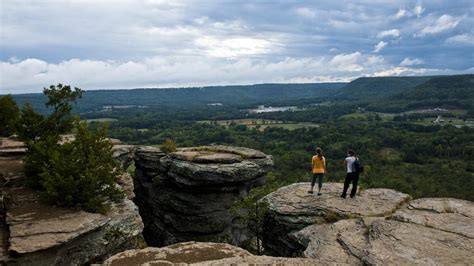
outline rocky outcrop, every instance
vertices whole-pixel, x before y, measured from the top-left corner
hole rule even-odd
[[[131,200],[127,199],[120,203],[112,205],[111,209],[105,214],[91,213],[46,205],[40,201],[38,192],[28,188],[26,179],[22,173],[22,154],[5,153],[0,158],[1,195],[0,214],[1,221],[0,232],[1,247],[0,254],[0,264],[5,263],[9,265],[79,265],[101,260],[126,249],[143,247],[144,243],[142,234],[143,224],[136,205]],[[120,180],[120,184],[124,189],[128,198],[133,198],[133,181],[130,175],[124,174]]]
[[[138,250],[129,250],[118,254],[105,261],[103,265],[111,266],[132,265],[207,265],[265,265],[316,265],[317,261],[312,259],[281,258],[264,256],[254,256],[248,252],[240,248],[228,244],[218,243],[194,242],[185,242],[161,248],[149,248]]]
[[[245,148],[222,146],[206,146],[201,147],[181,149],[166,156],[158,148],[144,147],[137,149],[135,159],[136,170],[135,183],[135,201],[139,207],[145,226],[144,236],[149,244],[156,246],[162,246],[191,240],[200,241],[225,242],[241,246],[249,241],[248,228],[239,220],[239,216],[232,208],[236,202],[246,196],[250,189],[265,184],[265,175],[272,163],[272,158],[258,151]]]
[[[279,189],[264,198],[269,204],[269,215],[266,216],[264,235],[264,241],[265,249],[268,254],[277,254],[285,256],[299,256],[302,250],[302,246],[290,238],[290,234],[313,224],[323,224],[329,222],[333,222],[341,219],[355,217],[370,217],[385,216],[391,214],[402,204],[409,199],[409,195],[389,189],[368,189],[361,192],[353,199],[344,199],[339,197],[343,188],[343,184],[335,183],[325,183],[322,196],[317,196],[307,193],[310,187],[309,183],[297,183]]]
[[[127,169],[133,162],[134,156],[135,146],[131,145],[118,144],[113,146],[113,155],[116,160],[121,164],[124,169]]]
[[[419,199],[408,202],[407,194],[385,189],[366,189],[353,199],[341,199],[339,195],[342,184],[325,184],[325,190],[322,196],[306,194],[308,183],[302,183],[282,188],[266,197],[269,202],[270,214],[266,227],[271,229],[276,235],[272,238],[267,237],[264,242],[267,251],[274,252],[283,251],[285,247],[292,250],[291,255],[317,259],[321,264],[380,265],[410,265],[414,264],[431,265],[469,265],[474,263],[472,252],[474,248],[474,240],[471,233],[474,225],[473,216],[474,203],[455,199]]]

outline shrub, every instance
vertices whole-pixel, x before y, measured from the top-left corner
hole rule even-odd
[[[51,137],[38,141],[31,145],[25,164],[26,173],[39,177],[39,186],[42,191],[42,197],[49,202],[60,206],[73,207],[93,212],[105,212],[111,201],[120,201],[123,197],[123,193],[116,184],[119,177],[123,172],[113,157],[112,144],[106,137],[106,127],[99,128],[89,131],[86,124],[77,122],[75,139],[71,142],[60,145],[57,138]]]
[[[161,151],[162,151],[167,154],[172,153],[170,152],[175,152],[177,149],[176,145],[174,141],[170,139],[166,139],[164,143],[161,145],[160,146]]]
[[[4,96],[0,96],[0,136],[7,136],[11,135],[14,131],[16,122],[18,118],[19,113],[19,109],[17,105],[12,96],[8,95]]]

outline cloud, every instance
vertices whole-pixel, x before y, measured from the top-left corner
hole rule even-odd
[[[377,38],[392,37],[399,37],[400,35],[400,30],[396,29],[390,29],[392,30],[387,30],[379,32],[377,36]]]
[[[427,26],[421,30],[418,34],[415,34],[415,37],[422,37],[428,35],[440,33],[446,31],[447,31],[456,27],[460,21],[460,19],[445,14],[438,18],[434,24]]]
[[[395,19],[399,19],[403,17],[408,16],[409,13],[410,12],[405,9],[399,9],[397,13],[395,15]]]
[[[206,36],[208,37],[202,37],[195,40],[195,44],[200,47],[209,55],[214,57],[233,58],[245,55],[255,55],[268,53],[275,49],[276,49],[272,43],[266,40],[244,37],[221,39],[214,37]]]
[[[421,4],[417,4],[419,5],[416,5],[412,12],[414,12],[412,13],[418,17],[422,16],[421,15],[425,10],[426,9],[422,7]]]
[[[472,53],[472,19],[467,12],[472,8],[469,1],[461,1],[455,5],[446,0],[418,2],[409,0],[391,1],[353,1],[342,5],[337,2],[323,1],[286,1],[273,5],[260,1],[208,1],[204,4],[194,1],[134,0],[94,1],[3,1],[1,10],[8,16],[0,16],[1,33],[0,38],[0,92],[37,90],[54,83],[75,83],[87,89],[127,88],[145,86],[155,87],[272,82],[347,80],[363,75],[369,75],[398,67],[404,59],[424,58],[423,67],[431,69],[473,69],[473,63],[465,56]],[[437,38],[411,38],[427,27],[434,27],[438,18],[444,14],[460,21],[453,33]],[[424,34],[428,35],[435,30],[429,28]],[[400,20],[392,19],[396,12]]]
[[[408,57],[407,57],[405,58],[404,58],[402,62],[401,61],[400,66],[410,66],[422,64],[425,62],[421,59],[417,58],[412,59]]]
[[[403,9],[399,9],[397,13],[394,16],[395,20],[400,19],[404,17],[414,17],[412,16],[420,17],[421,15],[425,10],[425,9],[421,4],[417,4],[412,10]]]
[[[386,42],[382,41],[379,42],[379,43],[374,46],[374,48],[373,52],[377,53],[381,51],[387,44]]]
[[[474,46],[474,35],[472,34],[459,34],[461,35],[456,35],[451,37],[446,40],[446,43],[453,44],[461,45]]]
[[[305,7],[301,8],[297,8],[295,11],[295,13],[302,17],[309,19],[312,19],[316,17],[316,13],[310,9]]]

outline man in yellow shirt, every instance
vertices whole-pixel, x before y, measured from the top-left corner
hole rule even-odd
[[[313,194],[313,190],[315,185],[316,179],[318,179],[318,196],[321,195],[321,192],[324,174],[326,173],[326,162],[325,158],[322,153],[322,149],[318,147],[316,150],[316,154],[312,158],[312,175],[311,188],[309,192],[308,190],[308,193]]]

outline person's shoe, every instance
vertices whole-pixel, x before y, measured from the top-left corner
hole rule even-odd
[[[316,194],[319,196],[321,196],[323,194],[319,192],[319,193]]]
[[[345,199],[346,197],[346,195],[341,195],[340,197]]]
[[[351,199],[355,198],[355,194],[353,197],[351,194],[350,198],[353,198]]]
[[[308,191],[309,194],[313,194],[315,192],[311,191]]]

